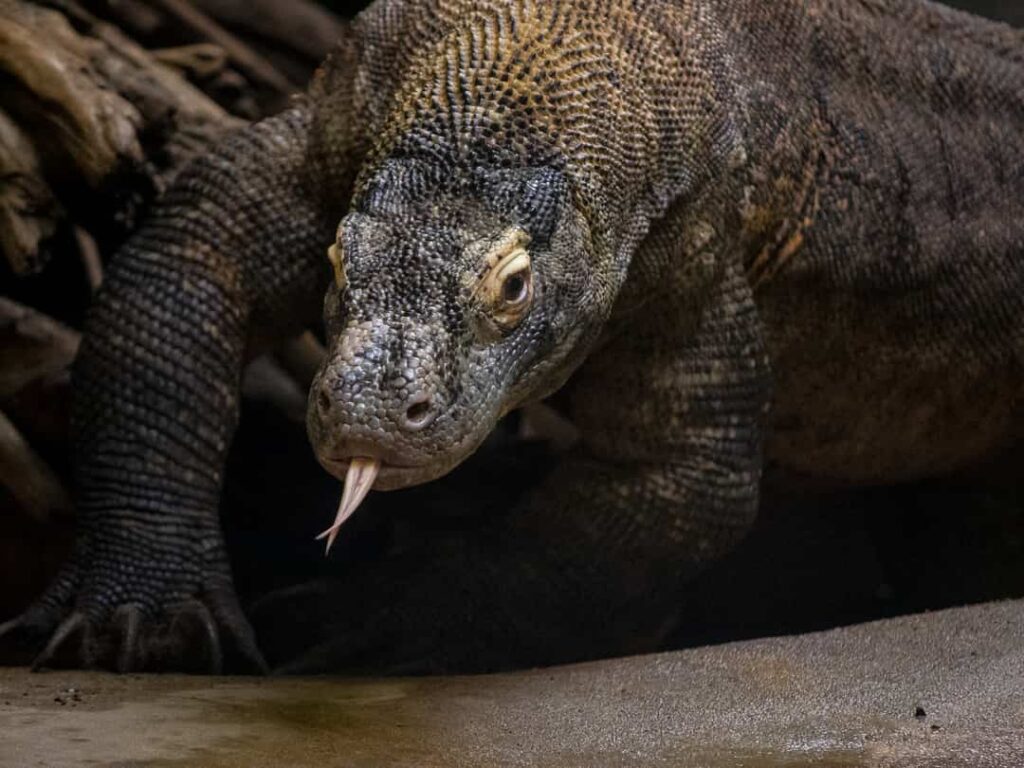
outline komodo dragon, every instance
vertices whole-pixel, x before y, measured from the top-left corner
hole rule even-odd
[[[680,583],[739,539],[756,515],[763,462],[829,482],[867,484],[907,481],[966,467],[1019,439],[1024,385],[1024,32],[917,0],[379,0],[355,21],[304,97],[287,111],[237,134],[185,172],[114,261],[92,313],[75,375],[76,481],[80,528],[73,556],[43,598],[4,631],[48,640],[40,664],[65,644],[82,665],[99,661],[126,670],[147,666],[147,639],[177,610],[201,617],[213,659],[227,640],[258,668],[264,664],[233,589],[217,515],[225,458],[237,420],[240,372],[249,356],[315,322],[323,304],[329,352],[310,392],[308,426],[314,450],[328,471],[351,480],[342,518],[368,488],[392,489],[437,479],[469,456],[506,412],[557,391],[582,438],[523,502],[492,514],[466,535],[424,545],[358,578],[334,606],[347,623],[300,668],[342,667],[370,652],[393,670],[483,669],[649,649],[676,620]]]

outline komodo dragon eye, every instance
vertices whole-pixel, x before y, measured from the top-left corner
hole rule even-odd
[[[513,306],[517,305],[523,302],[527,299],[529,291],[529,276],[528,269],[510,275],[504,279],[503,288],[503,299],[506,305]]]
[[[339,244],[335,243],[328,248],[328,257],[333,269],[336,286],[339,290],[344,289],[347,284],[347,278],[344,261],[344,254]]]
[[[529,243],[529,236],[521,228],[513,228],[505,233],[494,247],[489,250],[486,256],[486,270],[478,283],[474,292],[491,320],[502,330],[512,330],[524,319],[532,303],[533,295],[533,281],[530,255],[525,246]]]

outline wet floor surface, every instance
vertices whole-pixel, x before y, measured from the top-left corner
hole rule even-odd
[[[130,676],[72,672],[29,673],[19,669],[0,670],[0,767],[116,766],[219,767],[278,765],[327,767],[398,766],[676,766],[718,768],[847,767],[1018,768],[1024,764],[1024,600],[938,612],[811,635],[748,642],[687,651],[496,676],[376,680]]]

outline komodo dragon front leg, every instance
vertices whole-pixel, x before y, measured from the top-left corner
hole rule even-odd
[[[745,279],[730,266],[680,323],[679,295],[648,306],[642,316],[617,328],[615,337],[589,359],[571,383],[573,419],[582,427],[582,440],[526,502],[500,517],[487,516],[483,527],[442,542],[426,542],[400,560],[369,569],[364,563],[350,580],[313,591],[312,615],[335,617],[325,641],[283,669],[292,672],[369,668],[405,672],[494,669],[653,649],[672,624],[680,585],[696,568],[728,549],[747,529],[756,514],[761,463],[762,424],[769,399],[769,373],[757,314]],[[295,592],[265,603],[260,612],[271,622],[295,610]],[[665,334],[667,319],[675,331]]]
[[[155,665],[220,667],[223,632],[254,667],[264,666],[249,625],[237,603],[218,519],[219,498],[227,451],[236,425],[240,372],[253,347],[293,332],[315,317],[329,272],[322,257],[338,215],[324,217],[306,189],[303,174],[310,115],[301,106],[239,133],[185,171],[143,228],[114,259],[89,320],[75,371],[74,423],[78,529],[72,557],[42,598],[19,618],[5,624],[0,632],[36,642],[50,638],[36,665],[46,664],[74,639],[75,664],[116,664],[122,671]],[[200,626],[206,653],[174,632],[165,632],[168,626]]]

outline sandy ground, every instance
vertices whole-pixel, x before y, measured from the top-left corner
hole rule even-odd
[[[936,612],[820,633],[506,675],[384,680],[128,676],[75,672],[29,673],[21,669],[0,670],[0,767],[36,766],[347,766],[677,766],[717,768],[845,767],[1018,768],[1024,765],[1024,600]]]

